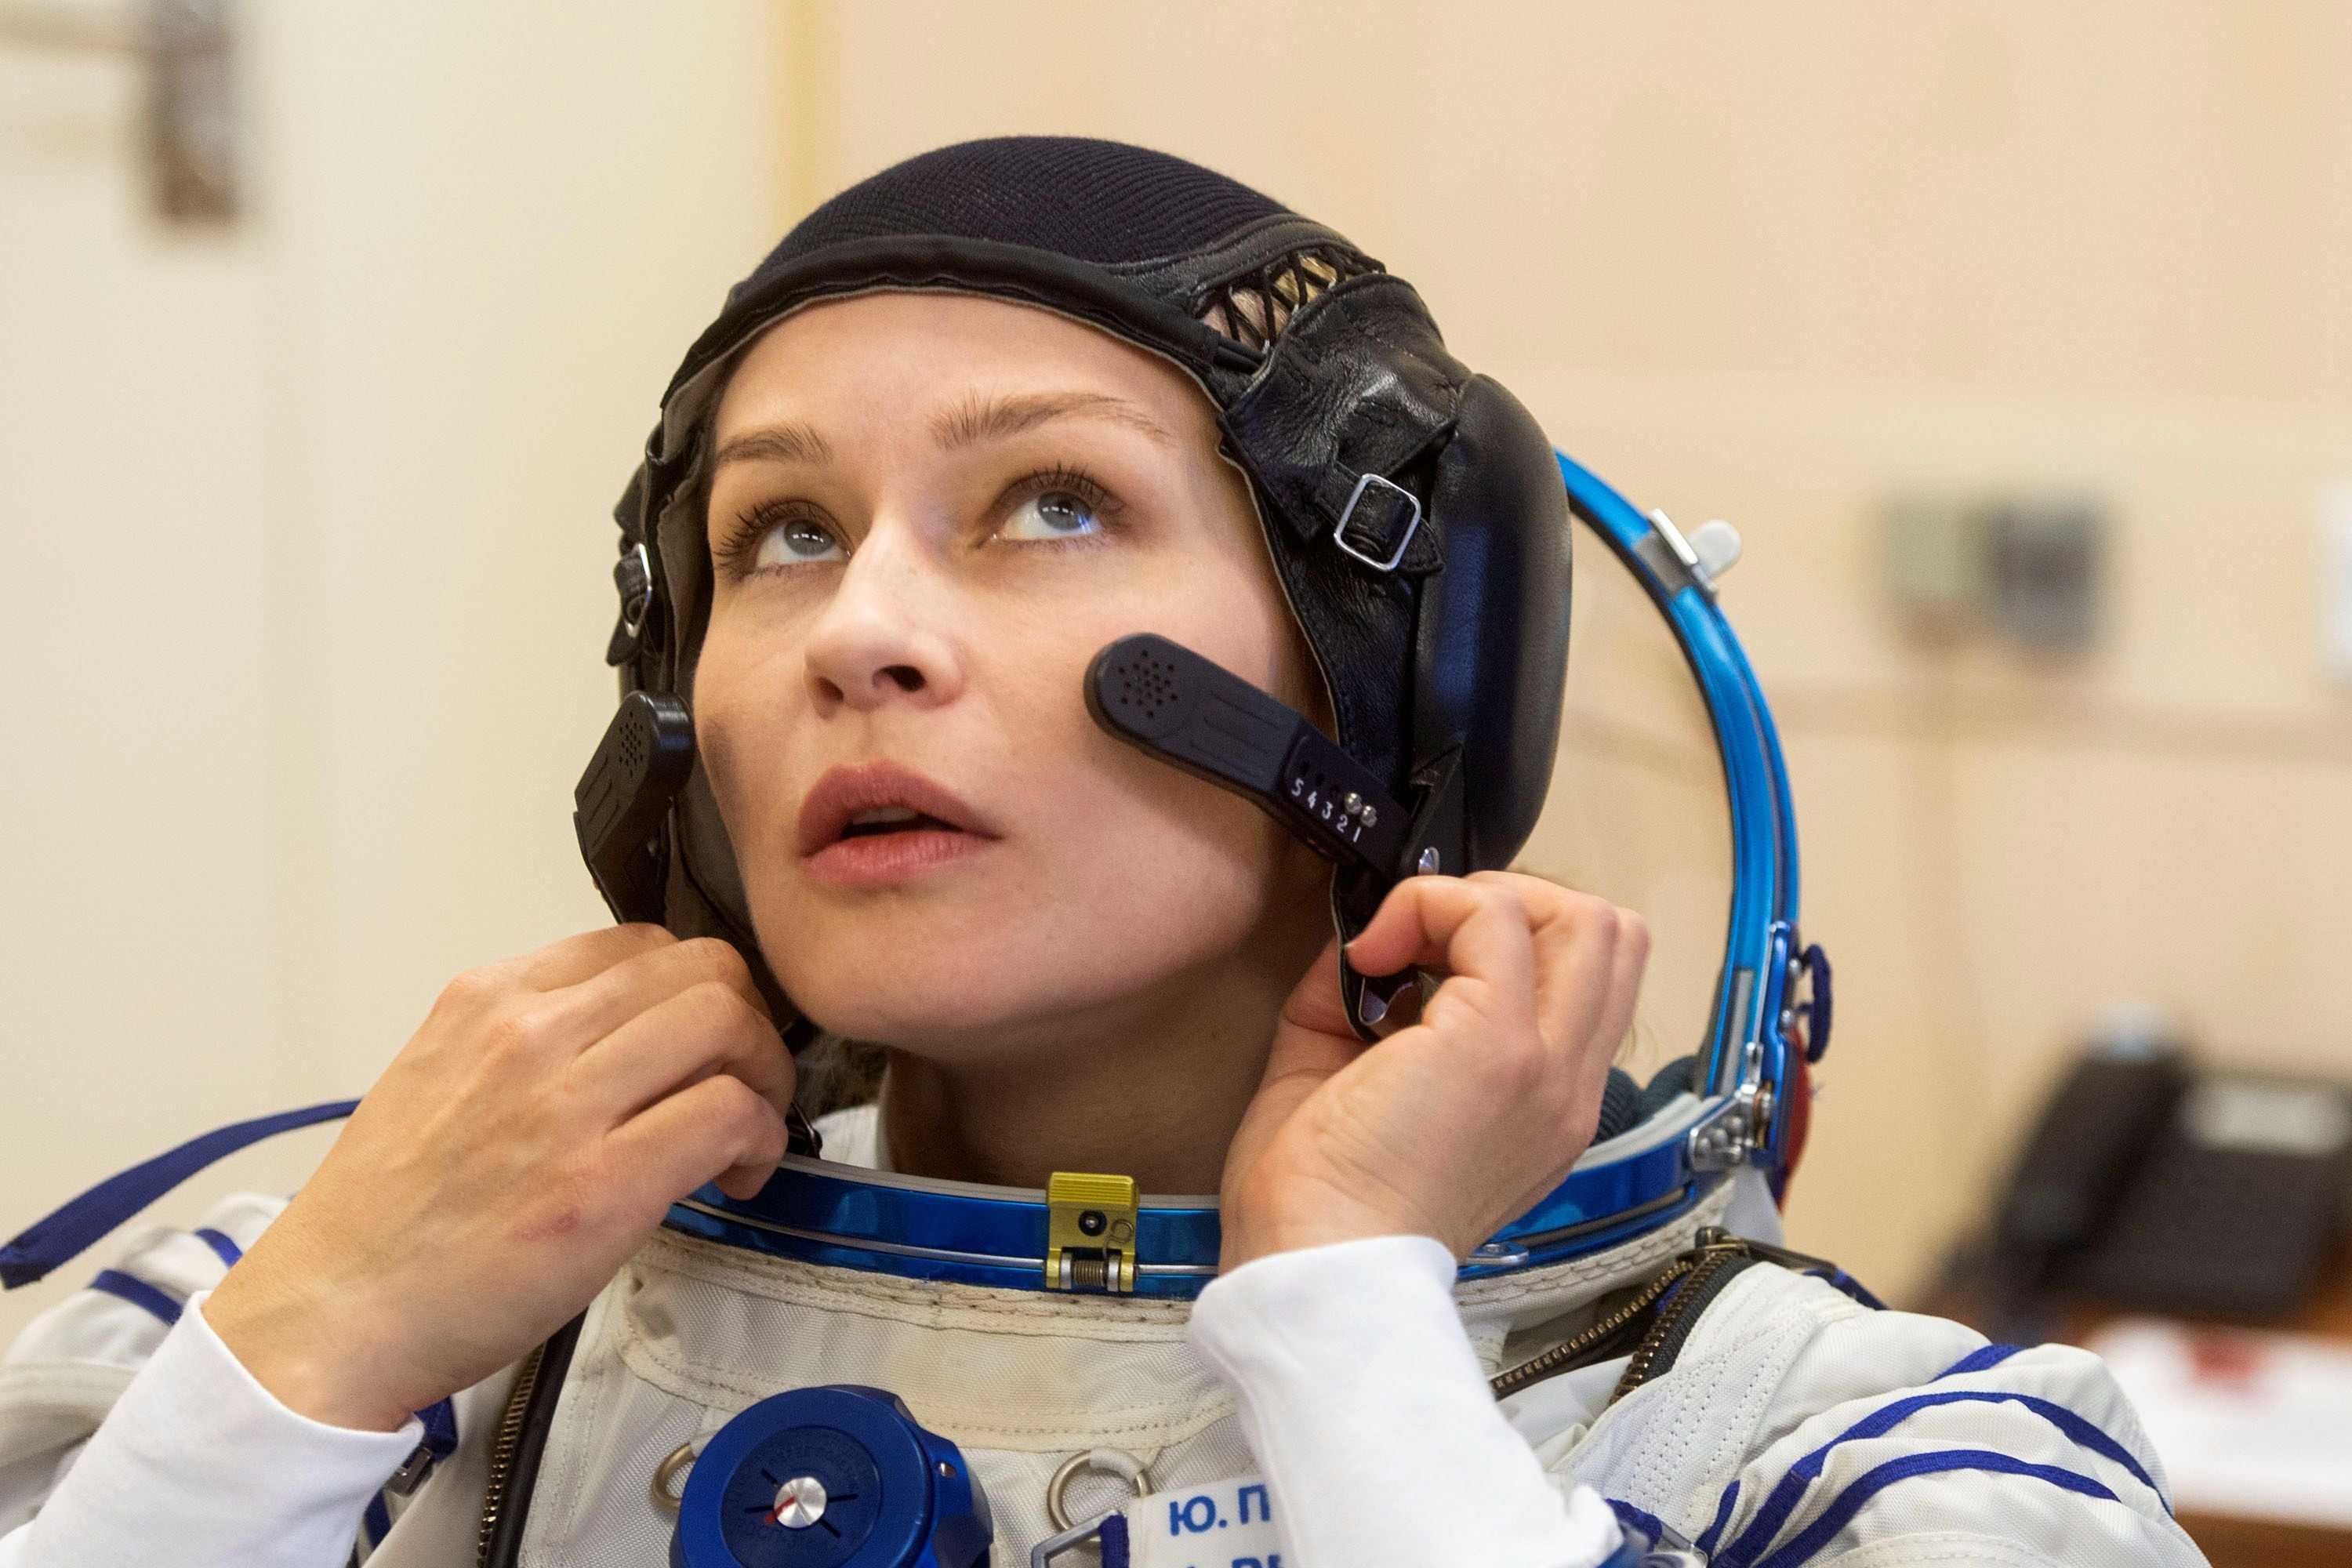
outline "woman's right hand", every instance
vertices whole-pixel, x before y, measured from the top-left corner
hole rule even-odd
[[[656,926],[629,925],[588,932],[457,977],[367,1096],[319,1169],[202,1307],[205,1321],[257,1380],[291,1410],[331,1425],[394,1431],[415,1412],[516,1360],[584,1307],[652,1233],[673,1201],[712,1179],[733,1196],[755,1194],[784,1152],[794,1068],[738,952],[716,939],[678,940]]]

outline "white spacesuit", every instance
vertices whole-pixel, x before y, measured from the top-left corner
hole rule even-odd
[[[1057,1471],[1081,1464],[1063,1505],[1081,1517],[1123,1504],[1139,1563],[1595,1564],[1622,1550],[1612,1510],[1636,1542],[1695,1542],[1699,1562],[1747,1564],[2143,1564],[2202,1560],[2166,1511],[2160,1466],[2101,1364],[2077,1349],[2000,1347],[1949,1321],[1864,1308],[1824,1281],[1759,1260],[1720,1285],[1646,1380],[1611,1404],[1630,1356],[1612,1356],[1493,1396],[1489,1379],[1592,1327],[1599,1309],[1657,1276],[1726,1205],[1721,1193],[1667,1227],[1559,1265],[1444,1288],[1453,1264],[1433,1243],[1404,1237],[1280,1255],[1219,1284],[1189,1332],[1184,1303],[994,1289],[810,1265],[665,1232],[587,1314],[536,1469],[515,1562],[619,1568],[663,1561],[677,1519],[652,1497],[664,1460],[776,1390],[851,1382],[889,1389],[968,1458],[994,1511],[995,1563],[1017,1563],[1057,1531],[1046,1503]],[[456,1447],[418,1480],[390,1478],[422,1447],[423,1432],[341,1433],[277,1408],[214,1342],[184,1344],[76,1479],[75,1512],[0,1539],[5,1568],[171,1560],[332,1567],[361,1524],[363,1558],[382,1568],[473,1563],[494,1532],[493,1477],[513,1507],[515,1374],[502,1374],[455,1400]],[[47,1313],[0,1366],[0,1524],[31,1516],[166,1331],[157,1316],[120,1296],[89,1290]],[[176,1300],[204,1289],[224,1267],[213,1246],[185,1232],[144,1237],[116,1266]],[[252,1238],[277,1205],[241,1198],[208,1216],[215,1235]],[[855,1156],[861,1111],[827,1119],[828,1142]]]
[[[699,774],[659,775],[709,606],[702,531],[670,520],[692,498],[698,425],[744,346],[802,303],[863,290],[941,289],[1013,299],[1078,318],[1179,364],[1217,406],[1224,448],[1248,476],[1286,595],[1330,685],[1338,743],[1179,647],[1107,648],[1086,699],[1104,730],[1257,802],[1335,861],[1334,921],[1352,936],[1402,875],[1512,865],[1543,813],[1560,740],[1570,511],[1667,637],[1730,817],[1728,931],[1678,1057],[1641,1084],[1617,1074],[1594,1141],[1564,1184],[1461,1262],[1428,1237],[1383,1236],[1271,1253],[1220,1275],[1215,1199],[1139,1196],[1118,1176],[1078,1172],[1026,1192],[894,1174],[871,1104],[833,1107],[757,1198],[695,1192],[580,1318],[525,1360],[385,1434],[321,1426],[273,1399],[193,1309],[283,1205],[234,1199],[194,1232],[144,1232],[85,1290],[35,1321],[0,1367],[0,1568],[85,1568],[134,1562],[377,1567],[970,1568],[1096,1558],[1105,1568],[1596,1568],[1602,1564],[2194,1564],[2202,1559],[2169,1515],[2160,1464],[2098,1361],[2080,1350],[1993,1346],[1960,1325],[1885,1310],[1831,1266],[1780,1250],[1775,1196],[1796,1163],[1830,1013],[1826,962],[1798,940],[1794,822],[1769,714],[1712,594],[1737,541],[1685,537],[1552,452],[1523,409],[1447,354],[1414,294],[1339,237],[1202,169],[1112,144],[1019,138],[949,149],[887,171],[814,214],[742,287],[682,368],[623,512],[622,619],[610,652],[628,696],[581,795],[582,848],[616,914],[753,947],[724,832]],[[0,1252],[8,1283],[47,1273],[204,1161],[192,1154],[54,1216]],[[1342,970],[1349,1019],[1370,1039],[1395,990]]]

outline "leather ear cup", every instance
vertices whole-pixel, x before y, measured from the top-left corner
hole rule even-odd
[[[1570,616],[1570,518],[1566,489],[1552,447],[1531,414],[1496,381],[1473,374],[1462,387],[1454,426],[1433,464],[1429,510],[1444,546],[1445,567],[1427,579],[1417,623],[1411,729],[1413,763],[1419,767],[1457,744],[1463,842],[1443,867],[1450,872],[1506,868],[1526,841],[1546,801],[1558,744]]]

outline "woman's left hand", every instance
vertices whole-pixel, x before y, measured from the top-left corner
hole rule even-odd
[[[1591,1141],[1613,1052],[1629,1029],[1650,942],[1643,919],[1601,900],[1518,873],[1478,872],[1465,878],[1420,875],[1399,883],[1347,952],[1358,971],[1377,977],[1415,963],[1444,975],[1416,1022],[1369,1046],[1349,1029],[1339,988],[1335,941],[1286,1000],[1263,1081],[1230,1145],[1223,1174],[1223,1269],[1276,1252],[1371,1236],[1422,1233],[1441,1240],[1459,1259],[1559,1184]]]

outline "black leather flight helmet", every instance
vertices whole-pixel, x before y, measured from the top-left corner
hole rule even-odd
[[[961,143],[909,159],[848,189],[809,214],[730,295],[670,382],[657,426],[619,505],[621,618],[606,651],[624,689],[688,704],[713,588],[701,509],[707,419],[741,353],[767,328],[803,305],[875,290],[943,289],[1031,304],[1089,324],[1169,360],[1193,378],[1218,411],[1222,454],[1246,474],[1276,570],[1328,690],[1339,743],[1412,811],[1407,867],[1458,873],[1508,865],[1545,803],[1558,735],[1570,616],[1570,509],[1552,448],[1533,418],[1504,388],[1454,358],[1416,291],[1339,234],[1223,175],[1166,154],[1108,141],[1015,136]],[[813,1036],[761,958],[734,854],[703,771],[680,759],[676,801],[646,828],[642,909],[598,878],[621,919],[658,919],[679,936],[719,935],[744,952],[796,1050]],[[1351,937],[1374,913],[1384,883],[1343,869],[1333,879],[1334,926]]]

